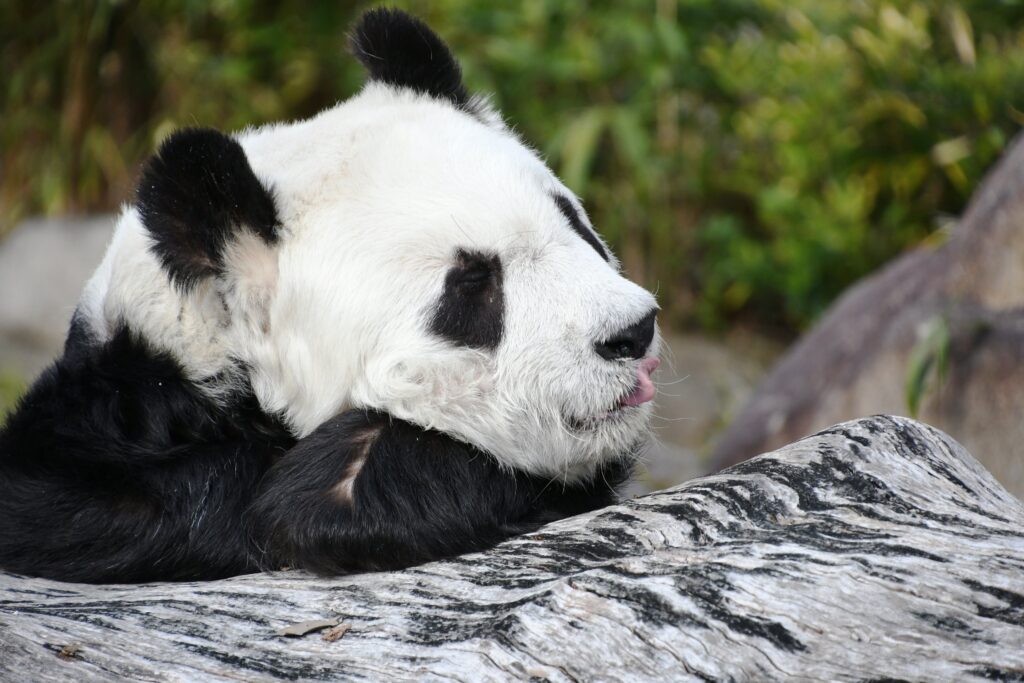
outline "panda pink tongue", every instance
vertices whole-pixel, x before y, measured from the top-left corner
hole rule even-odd
[[[641,363],[638,372],[638,378],[636,386],[633,391],[622,400],[622,406],[637,406],[652,400],[656,393],[656,389],[650,376],[653,371],[657,369],[660,364],[660,360],[656,358],[646,358]]]

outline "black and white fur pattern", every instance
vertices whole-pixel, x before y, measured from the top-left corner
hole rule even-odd
[[[134,205],[125,208],[107,254],[82,295],[63,356],[33,386],[0,435],[0,568],[81,582],[211,578],[288,564],[323,572],[404,566],[483,547],[549,520],[609,504],[646,432],[658,344],[653,295],[625,279],[573,196],[481,98],[469,98],[452,54],[424,24],[401,12],[375,9],[353,30],[352,49],[371,74],[363,92],[309,120],[251,129],[231,137],[212,130],[182,130],[166,140],[142,173]]]

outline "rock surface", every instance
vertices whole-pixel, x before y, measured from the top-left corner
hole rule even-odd
[[[662,365],[654,377],[658,390],[651,426],[653,439],[643,456],[636,478],[627,493],[640,494],[673,486],[707,472],[711,445],[749,398],[780,350],[775,343],[747,334],[713,339],[697,334],[678,334],[663,330]]]
[[[948,355],[948,372],[940,387],[926,392],[919,414],[925,421],[949,432],[982,462],[1014,494],[1024,497],[1024,356],[1024,139],[1021,135],[1009,148],[1000,162],[981,185],[949,241],[938,249],[923,249],[907,254],[850,289],[830,308],[821,321],[784,355],[719,441],[712,458],[719,469],[780,446],[830,424],[878,412],[909,415],[907,383],[917,358],[941,337],[940,350]]]
[[[26,378],[33,377],[52,361],[62,347],[70,319],[85,283],[100,262],[113,232],[115,218],[111,216],[97,216],[92,218],[37,219],[24,222],[0,242],[0,328],[0,371],[18,374]]]
[[[0,679],[45,681],[396,680],[852,680],[889,679],[930,680],[1019,679],[1024,667],[1024,505],[1005,491],[969,454],[942,433],[908,419],[877,417],[844,424],[721,473],[553,525],[482,553],[399,572],[322,579],[291,571],[198,584],[87,586],[0,575]],[[301,622],[316,622],[292,629],[307,634],[289,638],[278,631]]]

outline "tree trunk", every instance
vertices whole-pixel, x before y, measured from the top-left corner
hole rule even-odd
[[[907,419],[878,417],[847,423],[706,478],[550,526],[482,553],[404,571],[322,579],[293,570],[206,583],[90,586],[0,575],[0,680],[212,680],[331,679],[410,680],[447,678],[469,681],[538,678],[552,680],[778,679],[857,680],[885,678],[958,681],[987,677],[1019,680],[1024,672],[1024,508],[957,444],[939,431]],[[308,620],[328,620],[292,630],[341,626],[289,637],[278,630]]]

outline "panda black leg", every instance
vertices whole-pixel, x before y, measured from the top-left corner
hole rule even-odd
[[[153,349],[125,326],[103,343],[95,341],[77,318],[68,337],[67,353],[39,378],[0,431],[0,567],[9,571],[64,580],[95,582],[212,579],[256,570],[241,518],[270,463],[295,442],[288,433],[258,409],[252,396],[228,405],[212,403],[171,357]]]
[[[291,449],[266,475],[251,514],[255,537],[266,543],[264,561],[266,568],[299,567],[325,575],[355,570],[399,568],[486,548],[510,536],[535,528],[545,522],[610,504],[616,497],[605,481],[621,481],[629,471],[623,463],[615,463],[597,474],[593,482],[567,487],[547,486],[548,480],[501,468],[491,456],[441,433],[416,426],[383,413],[352,410],[328,422]]]

